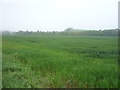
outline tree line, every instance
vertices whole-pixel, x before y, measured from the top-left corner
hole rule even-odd
[[[46,31],[48,32],[40,31],[25,31],[19,30],[21,31],[15,32],[3,31],[2,34],[5,35],[74,35],[89,36],[116,36],[120,35],[120,30],[119,29],[115,29],[103,30],[86,30],[74,29],[70,27],[71,28],[68,28],[63,31]]]

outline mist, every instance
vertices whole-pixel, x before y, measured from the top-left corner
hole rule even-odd
[[[29,0],[31,1],[25,0],[18,1],[16,0],[10,0],[12,1],[7,0],[3,0],[2,2],[1,0],[1,8],[0,6],[1,12],[1,19],[3,20],[0,20],[2,24],[1,23],[2,30],[17,31],[21,30],[26,31],[26,30],[31,31],[38,31],[36,30],[45,31],[62,31],[67,28],[70,27],[72,27],[76,29],[84,29],[93,30],[106,29],[117,28],[118,26],[118,2],[119,0],[78,0],[38,0],[40,1],[34,0]]]

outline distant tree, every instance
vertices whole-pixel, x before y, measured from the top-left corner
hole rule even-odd
[[[73,31],[75,29],[71,27],[68,28],[64,30],[67,31]]]
[[[39,30],[36,32],[39,33]]]
[[[55,34],[55,31],[53,31],[53,34]]]
[[[16,33],[18,34],[24,34],[26,32],[21,30]]]

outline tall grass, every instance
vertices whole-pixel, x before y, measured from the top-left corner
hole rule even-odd
[[[56,87],[65,88],[63,87],[72,88],[78,88],[76,87],[85,88],[116,88],[118,84],[118,72],[117,57],[118,51],[117,41],[117,37],[105,37],[93,36],[95,37],[89,36],[3,36],[3,87],[24,87],[28,88],[33,87],[40,87],[38,88],[45,87]],[[12,83],[7,81],[11,81],[12,78]],[[23,81],[20,80],[22,79]]]

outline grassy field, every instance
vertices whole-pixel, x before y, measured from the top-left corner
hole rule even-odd
[[[118,41],[117,37],[89,36],[35,36],[16,36],[12,35],[14,36],[3,36],[2,44],[3,46],[2,51],[3,55],[3,69],[2,67],[3,75],[3,87],[6,88],[59,88],[112,88],[117,88],[118,86],[118,65],[117,61],[118,45]]]

